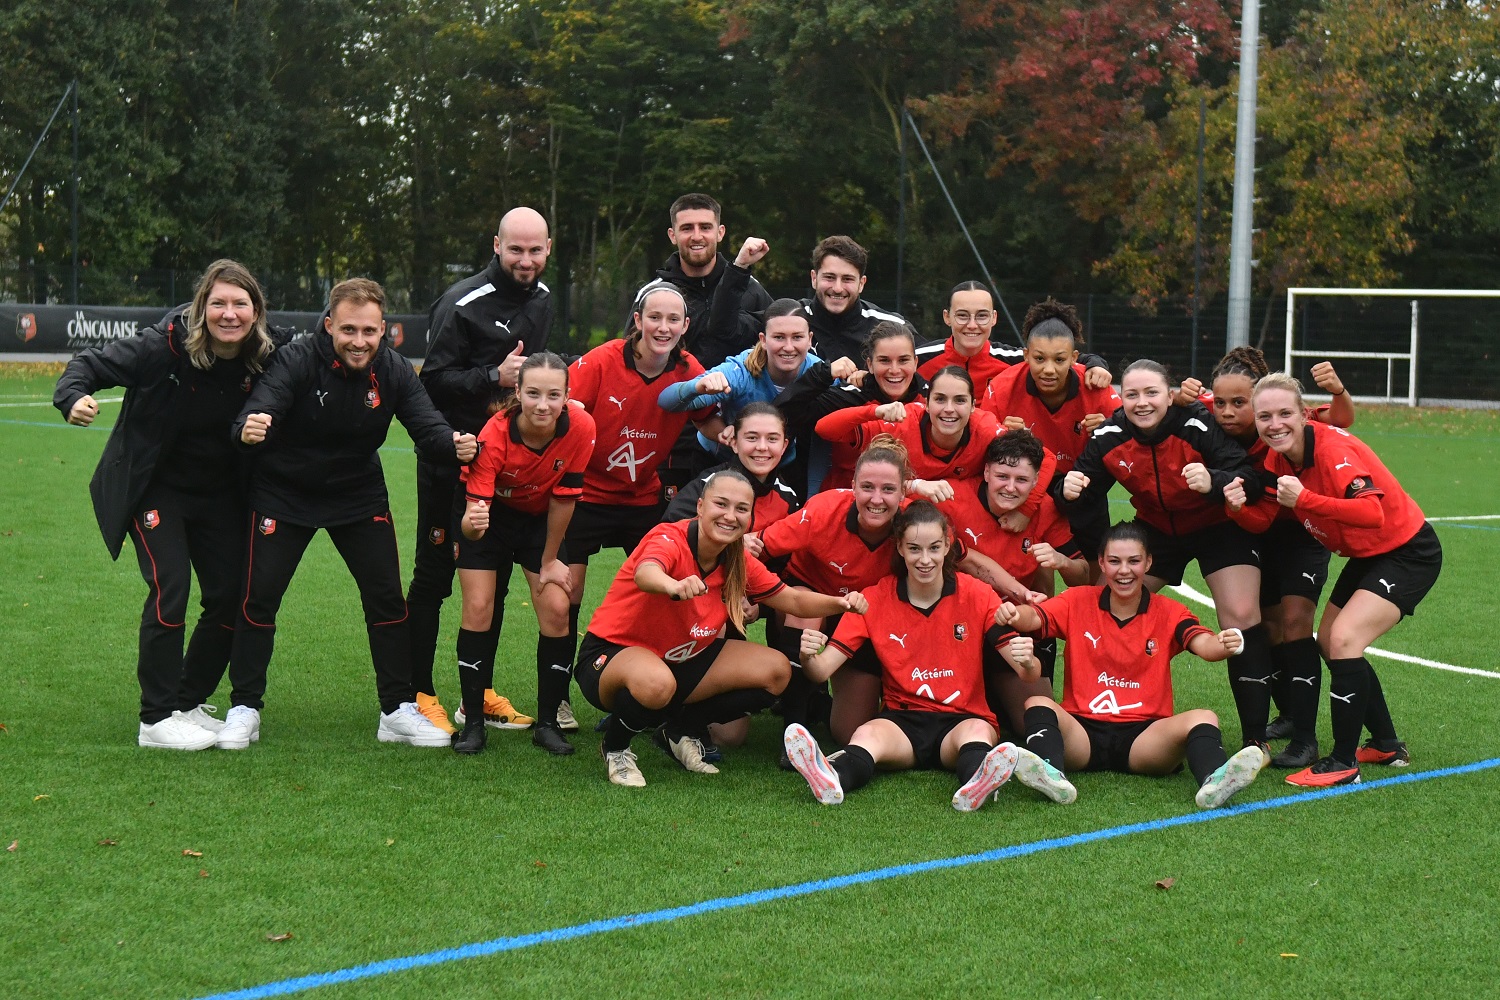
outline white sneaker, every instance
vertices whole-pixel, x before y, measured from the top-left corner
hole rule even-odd
[[[377,739],[382,742],[403,743],[419,747],[448,747],[452,744],[450,735],[437,727],[418,708],[414,702],[403,702],[394,712],[381,714],[377,731]]]
[[[1018,759],[1018,749],[1010,742],[1003,742],[989,751],[970,780],[956,791],[952,799],[953,808],[961,812],[976,811],[1010,778],[1015,769]]]
[[[559,706],[557,712],[557,722],[559,730],[574,732],[579,730],[579,724],[568,701],[563,701]]]
[[[233,706],[228,711],[224,725],[216,735],[217,748],[234,750],[247,748],[249,744],[260,740],[260,711],[246,706]]]
[[[1251,784],[1266,763],[1265,756],[1258,745],[1252,744],[1243,748],[1231,757],[1208,777],[1195,795],[1195,802],[1200,808],[1207,809],[1217,808],[1239,791]]]
[[[1069,804],[1076,800],[1077,790],[1061,772],[1035,753],[1024,748],[1017,748],[1017,763],[1014,776],[1024,785],[1039,791],[1054,802],[1060,804]]]
[[[704,759],[705,748],[701,740],[695,737],[686,735],[674,735],[667,731],[665,727],[660,727],[653,732],[652,737],[654,743],[673,758],[686,770],[693,773],[708,774],[718,774],[720,769]]]
[[[190,711],[174,711],[173,716],[213,733],[217,733],[225,727],[225,721],[214,717],[218,710],[216,706],[205,704],[201,704]]]
[[[784,735],[784,744],[789,760],[793,766],[805,779],[818,802],[825,805],[841,804],[845,797],[838,774],[828,763],[815,739],[803,725],[793,723],[786,728]]]
[[[152,724],[140,723],[138,735],[138,745],[142,747],[194,751],[207,749],[215,745],[215,734],[174,716]]]
[[[608,776],[612,783],[627,787],[644,787],[646,783],[644,776],[638,767],[636,755],[629,748],[617,751],[605,751],[601,746],[601,751],[606,761]]]

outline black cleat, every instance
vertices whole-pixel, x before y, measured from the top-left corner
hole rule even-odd
[[[563,735],[559,725],[537,722],[533,728],[531,741],[534,745],[554,755],[563,756],[574,754],[575,750],[573,746]]]
[[[1270,766],[1281,769],[1298,769],[1310,766],[1319,759],[1319,748],[1317,742],[1306,742],[1294,740],[1281,752],[1272,758]]]
[[[478,754],[485,749],[487,741],[486,726],[482,718],[466,721],[462,731],[454,735],[451,740],[451,746],[454,751],[461,754],[472,755]]]
[[[1279,716],[1267,725],[1266,734],[1267,740],[1277,740],[1293,738],[1295,727],[1291,720],[1285,716]]]

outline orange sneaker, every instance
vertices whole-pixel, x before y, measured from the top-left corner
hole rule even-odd
[[[1311,766],[1287,776],[1285,780],[1289,784],[1305,787],[1325,787],[1337,785],[1360,783],[1361,779],[1358,767],[1346,764],[1332,756],[1326,756]]]
[[[1401,767],[1410,765],[1410,755],[1406,743],[1397,740],[1390,749],[1383,749],[1376,740],[1372,739],[1365,742],[1356,752],[1357,763]]]
[[[449,735],[454,735],[458,731],[449,720],[446,711],[436,695],[429,695],[417,693],[415,702],[421,714],[427,718],[432,724]]]
[[[498,695],[492,688],[485,691],[484,708],[484,723],[491,728],[515,730],[523,730],[531,727],[536,722],[533,718],[522,713],[514,707],[507,697]],[[455,720],[460,726],[466,722],[462,707],[454,715]]]

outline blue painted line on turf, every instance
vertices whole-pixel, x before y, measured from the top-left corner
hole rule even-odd
[[[661,909],[502,938],[289,979],[203,997],[198,1000],[259,1000],[411,970],[676,920],[918,874],[1016,858],[1148,832],[1166,830],[1399,785],[1499,768],[1500,757],[1454,767],[1402,774],[1362,784],[1337,786],[1218,809],[1135,823],[1004,847],[967,855],[910,863]]]
[[[1473,524],[1458,522],[1442,522],[1434,525],[1437,528],[1457,528],[1486,531],[1500,531],[1500,528],[1484,525]]]

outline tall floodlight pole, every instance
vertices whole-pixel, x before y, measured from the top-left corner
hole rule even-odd
[[[1250,290],[1253,217],[1259,31],[1258,26],[1259,0],[1243,0],[1242,10],[1240,71],[1238,101],[1228,306],[1227,344],[1230,349],[1249,344],[1251,294]]]
[[[71,83],[72,97],[72,165],[71,190],[71,243],[72,247],[71,296],[70,301],[74,304],[79,304],[79,121],[77,79]]]

